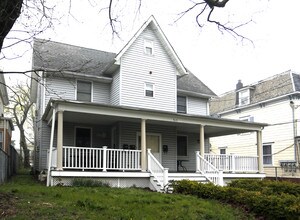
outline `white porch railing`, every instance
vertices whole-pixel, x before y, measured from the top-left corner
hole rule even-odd
[[[140,160],[141,156],[141,150],[134,150],[112,149],[107,149],[106,145],[101,148],[91,148],[81,147],[63,146],[63,168],[66,169],[83,169],[81,170],[90,169],[94,170],[98,169],[102,169],[102,171],[107,171],[107,169],[114,170],[141,170]]]
[[[223,180],[223,171],[221,170],[219,170],[204,158],[201,156],[199,151],[196,151],[196,172],[199,172],[205,176],[208,180],[216,185],[221,185],[222,187],[224,183]]]
[[[258,172],[258,157],[256,156],[242,156],[233,154],[227,155],[224,154],[218,155],[205,154],[204,159],[206,160],[218,169],[223,171],[226,172],[233,172],[231,173],[238,172]]]
[[[148,165],[148,170],[158,183],[157,185],[160,185],[162,189],[166,189],[165,188],[168,184],[168,168],[164,168],[160,163],[154,156],[151,152],[151,149],[147,149],[147,153],[148,159],[147,157]]]

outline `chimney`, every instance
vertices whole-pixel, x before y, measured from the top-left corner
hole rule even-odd
[[[243,89],[243,84],[240,79],[239,81],[238,79],[238,83],[236,85],[236,91],[241,89],[242,87]]]
[[[242,88],[243,88],[243,84],[240,79],[239,81],[238,79],[238,83],[236,85],[236,101],[235,103],[237,107],[239,104],[239,92],[237,92],[239,90]]]

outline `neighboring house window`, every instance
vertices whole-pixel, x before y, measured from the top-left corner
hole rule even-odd
[[[177,136],[177,156],[187,156],[187,136]]]
[[[248,88],[247,90],[243,90],[239,92],[239,104],[240,106],[250,104],[250,92]]]
[[[154,97],[154,84],[150,83],[145,83],[145,96],[150,97]]]
[[[144,40],[144,53],[148,55],[153,55],[154,49],[153,45],[153,41],[149,40]]]
[[[249,122],[254,122],[254,117],[252,116],[242,116],[244,117],[240,117],[239,120]]]
[[[186,114],[187,113],[187,109],[186,98],[185,96],[177,96],[177,111],[178,113],[182,113]]]
[[[4,133],[0,132],[0,149],[3,149],[3,134]]]
[[[220,149],[220,154],[223,155],[227,154],[226,153],[226,148],[220,148],[219,151]]]
[[[270,144],[266,144],[264,145],[263,146],[263,164],[266,165],[272,165],[272,145]]]
[[[92,84],[91,82],[81,81],[77,81],[77,100],[80,101],[86,101],[91,102],[92,92]]]
[[[91,147],[91,128],[83,128],[77,127],[75,131],[75,146],[78,147]]]

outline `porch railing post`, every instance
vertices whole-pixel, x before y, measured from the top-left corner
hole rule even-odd
[[[167,185],[169,180],[168,179],[168,172],[169,168],[164,168],[163,175],[163,186],[166,186]]]
[[[224,185],[223,174],[223,170],[219,170],[219,179],[218,183],[221,187],[222,186]]]
[[[231,167],[232,173],[235,173],[236,167],[236,158],[234,153],[232,153],[231,156]]]
[[[198,151],[194,152],[196,153],[196,173],[199,173],[200,171],[200,159],[198,155],[201,153]]]
[[[102,147],[103,151],[103,172],[106,172],[107,170],[107,146],[104,146]]]
[[[148,170],[147,168],[148,172],[151,168],[151,162],[150,157],[151,149],[147,149],[147,164]]]

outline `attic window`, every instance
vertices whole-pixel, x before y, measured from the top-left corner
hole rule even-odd
[[[239,92],[239,105],[241,106],[245,105],[250,104],[250,91],[248,88],[247,90],[243,90]]]
[[[145,83],[145,96],[150,97],[154,97],[154,84],[150,83]]]
[[[153,55],[153,41],[149,40],[144,40],[144,53],[147,55]]]

